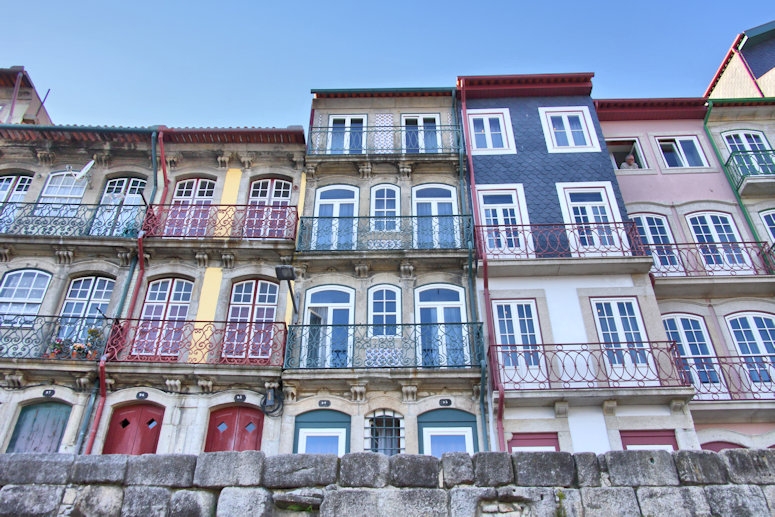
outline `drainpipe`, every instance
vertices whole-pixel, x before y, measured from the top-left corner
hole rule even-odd
[[[89,455],[91,454],[96,436],[98,426],[101,419],[105,404],[106,396],[106,378],[105,371],[106,355],[103,354],[100,360],[99,367],[99,383],[100,399],[89,435],[89,437],[84,454]]]
[[[485,367],[489,362],[489,350],[495,346],[495,338],[493,334],[492,324],[493,320],[489,284],[488,264],[487,255],[479,245],[477,250],[482,261],[484,304],[487,326],[487,353],[483,359]],[[497,429],[498,451],[506,451],[505,435],[503,423],[504,403],[504,395],[505,391],[495,370],[496,365],[490,365],[491,376],[497,387],[499,396],[497,412],[495,420]],[[472,194],[476,189],[476,184],[470,144],[471,141],[467,124],[463,123],[464,138],[469,172],[469,180]],[[475,228],[481,225],[477,195],[472,195],[472,210]],[[463,121],[467,120],[467,108],[465,78],[460,85],[462,96],[462,107]],[[488,383],[488,393],[492,386]],[[477,243],[482,244],[477,238]]]

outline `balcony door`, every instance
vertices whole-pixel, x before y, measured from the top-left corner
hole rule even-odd
[[[232,289],[224,342],[222,350],[222,358],[228,361],[238,359],[267,359],[271,356],[274,339],[275,318],[278,290],[277,284],[263,280],[250,280],[235,284]]]
[[[548,380],[543,353],[540,348],[541,337],[537,322],[535,303],[531,301],[516,301],[493,301],[493,315],[496,320],[496,337],[499,353],[498,359],[500,364],[501,380],[508,389],[518,389],[548,387]]]
[[[664,276],[684,274],[684,268],[676,248],[673,244],[673,239],[667,221],[663,216],[645,214],[643,215],[632,215],[631,219],[635,222],[641,241],[645,248],[652,257],[654,262],[653,271],[658,274]]]
[[[248,203],[248,207],[244,227],[245,237],[250,238],[286,238],[288,227],[288,211],[285,207],[289,206],[291,197],[292,183],[288,181],[279,179],[263,179],[252,182]]]
[[[362,154],[364,149],[364,131],[366,124],[366,116],[330,116],[330,123],[329,148],[328,150],[330,154]]]
[[[314,250],[351,250],[355,248],[357,230],[355,215],[358,209],[358,190],[354,187],[342,186],[318,189],[315,207],[315,224],[313,230]]]
[[[442,284],[420,287],[416,293],[416,320],[419,324],[419,337],[418,352],[423,367],[465,367],[470,366],[470,360],[469,339],[464,322],[465,311],[463,290],[458,287]]]
[[[84,221],[71,221],[67,219],[78,217],[78,207],[88,185],[88,179],[84,177],[77,180],[72,172],[63,172],[51,173],[40,196],[34,212],[35,216],[48,218],[47,224],[37,221],[38,228],[29,228],[29,231],[35,234],[43,233],[48,234],[78,234],[77,229]],[[61,227],[61,231],[56,231],[56,227]]]
[[[117,178],[108,181],[106,185],[90,231],[91,235],[126,237],[136,237],[139,231],[141,223],[141,212],[144,201],[142,195],[146,185],[146,180],[137,178]]]
[[[115,281],[111,278],[91,276],[73,279],[70,284],[60,315],[58,338],[64,339],[88,345],[91,351],[96,353],[101,351],[103,331],[108,325],[107,311]]]
[[[354,298],[355,294],[353,289],[342,287],[323,287],[309,291],[305,316],[306,334],[303,345],[301,362],[303,368],[343,368],[350,365],[352,356]]]
[[[523,192],[520,184],[516,190],[492,191],[478,191],[484,226],[483,234],[486,253],[493,258],[526,258],[533,253],[532,238],[526,230],[528,224]]]
[[[404,152],[408,154],[427,153],[435,153],[439,152],[440,144],[440,137],[438,128],[439,124],[437,115],[402,115],[403,129],[403,144]]]
[[[164,235],[176,237],[203,237],[207,235],[208,225],[210,221],[210,206],[213,200],[215,188],[215,182],[211,180],[200,178],[179,181],[176,186],[175,191],[167,220],[167,227]]]
[[[712,351],[705,324],[702,318],[690,315],[676,314],[662,317],[668,339],[676,343],[681,360],[680,366],[684,375],[695,387],[697,399],[706,400],[728,399],[729,395],[720,371],[720,366]]]
[[[416,248],[425,249],[453,249],[460,247],[460,227],[456,224],[457,204],[456,192],[454,188],[442,185],[421,186],[413,190],[413,201],[415,218],[414,237]]]
[[[727,214],[717,213],[705,213],[689,216],[688,221],[698,247],[700,258],[705,270],[710,274],[718,273],[727,274],[753,274],[754,270],[749,257],[744,246],[740,246],[740,238],[733,221]]]
[[[760,133],[754,132],[739,131],[739,132],[728,133],[724,135],[724,140],[738,170],[743,176],[766,174],[775,174],[775,159],[764,136]]]
[[[744,367],[743,378],[749,381],[741,383],[743,387],[748,389],[752,392],[771,398],[774,391],[773,384],[775,377],[775,319],[771,314],[755,313],[750,313],[727,318],[727,323],[738,351],[741,356]]]
[[[598,334],[603,347],[610,386],[627,386],[658,385],[658,380],[652,355],[645,335],[642,330],[643,326],[637,301],[633,299],[614,299],[610,300],[593,300],[593,306]]]
[[[188,317],[189,305],[192,299],[193,283],[188,280],[167,278],[155,281],[149,285],[142,311],[141,320],[138,325],[137,336],[132,351],[132,355],[145,356],[157,356],[161,359],[172,360],[179,355],[181,348],[185,348],[188,343],[184,343],[185,339],[191,340],[191,336],[185,336],[185,321]]]
[[[616,228],[616,223],[621,220],[617,211],[612,203],[612,192],[609,184],[604,187],[594,187],[562,188],[563,202],[562,208],[566,223],[571,225],[567,233],[571,247],[571,251],[574,256],[602,256],[611,254],[622,255],[624,251],[621,239]],[[559,183],[557,189],[561,188]]]
[[[0,177],[0,233],[12,231],[12,225],[21,209],[20,203],[23,203],[32,182],[32,178],[28,176],[7,175]]]

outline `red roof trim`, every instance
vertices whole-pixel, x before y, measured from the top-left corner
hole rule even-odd
[[[593,73],[573,73],[569,74],[537,74],[515,75],[481,76],[458,76],[458,88],[464,92],[467,98],[516,97],[543,96],[573,96],[582,95],[587,96],[591,94]]]
[[[705,98],[662,98],[660,99],[603,99],[594,101],[599,121],[650,120],[703,119],[707,110]]]
[[[163,132],[164,141],[168,143],[212,144],[296,144],[305,145],[303,129],[230,129],[209,128],[205,129],[191,129],[160,128],[156,131]],[[134,143],[150,142],[150,137],[154,129],[121,131],[120,129],[112,130],[108,128],[103,130],[68,128],[37,128],[33,126],[20,125],[12,128],[6,127],[0,128],[0,138],[11,141],[31,142],[38,141],[48,141],[68,144],[101,142]]]
[[[370,91],[366,90],[362,91],[313,91],[313,98],[318,99],[332,99],[355,98],[384,98],[407,97],[452,97],[452,89],[447,90],[435,91]]]
[[[722,74],[729,65],[735,52],[734,52],[745,36],[745,34],[741,33],[736,38],[712,79],[704,94],[704,97],[709,97],[720,79]]]

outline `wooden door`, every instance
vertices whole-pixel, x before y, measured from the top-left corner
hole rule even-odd
[[[110,422],[108,432],[102,454],[126,454],[137,455],[156,452],[164,414],[164,408],[148,404],[137,404],[120,408],[115,410]]]
[[[263,422],[263,413],[257,408],[238,406],[232,406],[215,411],[211,413],[205,447],[205,452],[228,451],[260,450]]]
[[[70,405],[58,402],[46,402],[22,407],[8,447],[6,453],[54,453],[58,452],[62,437],[70,415],[71,409]]]

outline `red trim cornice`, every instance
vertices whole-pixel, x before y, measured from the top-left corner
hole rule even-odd
[[[474,76],[464,76],[458,77],[457,85],[459,90],[465,90],[467,98],[523,97],[546,96],[590,96],[592,89],[592,81],[593,73],[572,73],[568,74],[538,74],[516,75]]]
[[[707,110],[705,98],[659,98],[657,99],[603,99],[594,101],[599,121],[650,120],[703,119]]]

